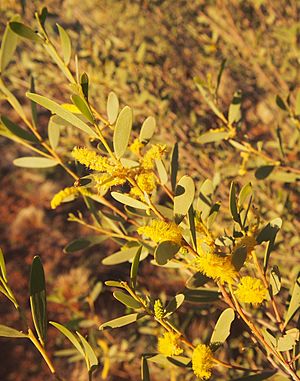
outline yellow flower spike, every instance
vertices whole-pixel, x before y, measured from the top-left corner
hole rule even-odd
[[[138,228],[137,230],[140,235],[143,235],[157,243],[165,241],[172,241],[180,245],[182,238],[181,231],[179,227],[173,222],[167,222],[156,220],[152,220],[150,225]]]
[[[112,170],[113,167],[109,162],[108,158],[100,156],[94,151],[84,148],[75,147],[72,152],[72,156],[80,163],[84,165],[88,168],[92,170],[94,170],[102,172],[107,172],[108,170]]]
[[[233,284],[237,277],[237,273],[229,257],[222,257],[210,251],[206,252],[206,253],[202,252],[200,256],[195,259],[194,264],[198,271],[200,271],[205,275],[215,280],[216,281],[220,281],[223,285],[224,283]]]
[[[65,188],[56,194],[54,196],[51,201],[51,207],[52,209],[56,209],[64,200],[71,196],[76,196],[80,194],[88,196],[91,195],[91,192],[86,189],[82,187],[68,187],[66,188]]]
[[[164,309],[162,303],[158,298],[156,301],[155,299],[154,306],[154,312],[155,318],[159,319],[159,320],[163,318],[164,314]]]
[[[156,144],[158,145],[152,145],[152,146],[145,154],[141,161],[141,166],[145,169],[150,170],[154,168],[155,159],[159,159],[162,158],[163,155],[166,150],[166,145],[162,145]]]
[[[179,336],[178,334],[171,332],[165,332],[162,337],[158,337],[158,352],[166,356],[175,356],[180,355],[183,351],[184,350],[180,347],[178,342]]]
[[[141,149],[145,146],[144,145],[142,142],[141,143],[137,137],[129,147],[129,150],[138,156],[140,155],[140,153]]]
[[[260,279],[255,278],[248,276],[246,276],[241,278],[240,282],[237,287],[237,289],[234,293],[240,302],[246,303],[250,303],[256,306],[262,303],[266,299],[267,295],[267,288],[265,287]]]
[[[213,354],[210,348],[207,346],[203,344],[199,344],[194,350],[192,356],[192,368],[194,372],[195,375],[199,378],[203,380],[207,380],[211,377],[212,373],[211,371],[214,364]]]
[[[96,188],[100,191],[103,189],[106,190],[113,186],[122,185],[126,182],[126,178],[116,177],[109,174],[105,174],[97,175],[97,174],[92,176],[96,184]]]

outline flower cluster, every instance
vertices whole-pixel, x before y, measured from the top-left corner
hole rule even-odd
[[[254,305],[260,304],[266,299],[267,295],[267,288],[265,287],[260,279],[255,278],[248,276],[246,276],[241,278],[240,282],[237,287],[235,294],[240,302],[246,303],[250,303]]]
[[[158,298],[156,301],[155,299],[153,310],[154,308],[154,315],[156,319],[162,319],[164,315],[165,312],[161,301]]]
[[[70,201],[75,197],[81,194],[86,196],[90,196],[91,192],[85,188],[83,187],[67,187],[62,190],[56,194],[54,196],[52,199],[50,204],[52,209],[56,209],[62,202],[67,201],[70,199]]]
[[[210,348],[204,344],[200,344],[194,349],[192,357],[192,368],[194,372],[197,377],[203,380],[208,380],[211,376],[212,372],[211,371],[212,368],[214,363],[213,354]]]
[[[158,220],[152,220],[150,225],[148,226],[139,227],[137,230],[139,234],[151,239],[153,242],[159,243],[165,241],[172,241],[180,245],[182,238],[181,229],[173,222],[166,222]]]
[[[178,334],[171,332],[165,332],[162,337],[158,337],[158,352],[166,356],[175,356],[180,355],[183,351],[183,350],[179,345],[178,341],[179,337]]]

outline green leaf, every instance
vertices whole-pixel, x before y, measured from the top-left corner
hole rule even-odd
[[[37,157],[31,156],[33,157],[23,157],[13,160],[13,163],[15,166],[29,168],[48,168],[53,167],[59,164],[58,162],[52,159],[48,158],[41,157]]]
[[[0,88],[3,93],[7,99],[7,100],[16,111],[23,120],[27,119],[23,109],[21,105],[17,99],[8,89],[1,80],[0,82]]]
[[[199,288],[203,287],[210,279],[200,272],[198,272],[194,274],[186,281],[186,287],[191,290],[196,290]]]
[[[0,337],[21,338],[26,338],[29,337],[25,334],[13,328],[0,324]]]
[[[113,138],[113,145],[116,156],[119,160],[123,156],[127,148],[129,140],[132,127],[133,120],[133,116],[132,109],[126,105],[121,111],[117,119],[114,131]]]
[[[108,238],[104,236],[87,236],[85,237],[79,238],[72,241],[65,246],[63,250],[66,253],[71,253],[86,249],[92,247],[92,246],[100,244]]]
[[[138,313],[135,313],[119,317],[115,319],[109,321],[103,324],[98,328],[101,330],[102,330],[106,328],[117,328],[122,327],[137,321],[139,315]]]
[[[143,356],[142,355],[141,362],[141,381],[150,381],[150,374],[147,359]]]
[[[171,155],[170,174],[172,191],[174,192],[176,187],[177,177],[178,167],[179,165],[178,160],[179,158],[178,143],[176,142],[173,147]]]
[[[186,302],[187,301],[189,301],[195,303],[210,303],[214,301],[218,300],[220,295],[218,291],[216,290],[204,288],[199,288],[195,290],[191,290],[187,289],[184,292]]]
[[[84,72],[80,77],[80,84],[85,100],[88,100],[89,84],[89,78],[87,74],[87,73]]]
[[[247,257],[247,250],[246,246],[242,246],[240,247],[239,247],[233,252],[231,261],[237,271],[238,271],[241,269],[245,262]]]
[[[165,313],[164,317],[167,317],[173,314],[183,303],[185,299],[185,295],[183,294],[178,294],[173,298],[172,298],[168,304],[165,309]]]
[[[49,119],[48,128],[48,134],[49,142],[53,150],[56,150],[57,147],[59,142],[60,136],[60,125],[55,122],[57,117],[56,114]]]
[[[45,276],[44,271],[41,260],[39,256],[35,256],[32,263],[30,277],[30,303],[32,316],[35,328],[38,334],[40,342],[44,345],[46,339],[47,331],[47,308],[46,293]]]
[[[114,124],[118,116],[119,110],[119,100],[117,96],[114,92],[110,92],[108,96],[107,103],[107,110],[108,120],[111,125]]]
[[[223,344],[226,340],[230,334],[231,325],[234,320],[235,316],[234,310],[232,308],[228,308],[222,312],[218,319],[211,337],[210,342],[212,344]]]
[[[80,119],[69,111],[65,109],[61,106],[55,102],[43,96],[37,94],[29,93],[27,92],[26,94],[28,98],[39,104],[49,110],[53,113],[56,114],[69,123],[79,129],[85,132],[91,136],[96,138],[98,137],[96,133],[85,123]]]
[[[192,178],[188,176],[183,176],[179,181],[177,185],[175,190],[174,205],[174,212],[175,218],[178,222],[182,220],[184,216],[188,213],[189,209],[193,202],[195,193],[195,187],[194,182]]]
[[[10,29],[9,24],[7,24],[6,28],[3,35],[0,51],[0,72],[3,73],[5,69],[8,65],[14,53],[17,46],[18,40],[18,38],[14,32]],[[18,21],[21,17],[17,15],[10,20],[13,21]]]
[[[33,41],[39,43],[43,43],[44,41],[43,39],[36,34],[33,30],[22,23],[14,21],[12,22],[10,22],[9,25],[12,31],[19,36]]]
[[[277,169],[269,176],[269,180],[274,181],[278,181],[288,183],[292,183],[298,181],[298,182],[300,181],[300,177],[299,173],[295,173],[278,169]]]
[[[121,250],[111,255],[106,257],[102,260],[102,264],[107,265],[114,265],[126,262],[134,258],[140,248],[140,246],[135,246],[130,248]]]
[[[256,169],[255,173],[255,177],[260,180],[267,178],[272,172],[274,170],[275,166],[271,165],[265,165]]]
[[[249,376],[245,376],[237,379],[231,380],[234,381],[260,381],[265,380],[269,378],[275,374],[276,372],[276,370],[272,371],[264,372],[261,373]]]
[[[86,339],[78,332],[76,332],[82,344],[84,350],[87,367],[89,372],[92,372],[98,365],[98,359],[93,349]]]
[[[241,221],[240,216],[238,212],[236,196],[236,187],[234,182],[231,183],[230,194],[230,198],[229,202],[230,206],[230,211],[234,221],[238,222],[241,226]]]
[[[70,61],[71,55],[71,42],[69,36],[63,27],[61,27],[58,23],[56,24],[59,32],[61,45],[63,54],[63,58],[66,65],[68,65]]]
[[[241,95],[241,91],[236,91],[238,92],[235,92],[234,96],[229,108],[228,117],[229,124],[236,123],[241,119],[241,103],[242,99]]]
[[[103,287],[103,283],[101,281],[97,281],[92,290],[88,296],[88,300],[92,302],[93,304],[96,301],[102,291]]]
[[[105,281],[105,285],[109,287],[115,287],[124,288],[124,287],[121,282],[115,281],[114,281],[108,280],[110,281]]]
[[[139,138],[140,142],[147,143],[150,141],[155,131],[156,127],[156,122],[154,117],[150,116],[146,118],[146,119],[143,123],[140,131]]]
[[[271,270],[270,275],[270,282],[271,292],[273,296],[277,295],[280,291],[281,287],[281,275],[279,269],[277,265],[274,265]]]
[[[159,178],[162,185],[165,185],[167,183],[168,179],[168,175],[163,162],[161,159],[156,159],[155,162],[158,173]]]
[[[111,195],[113,198],[121,203],[134,208],[147,210],[149,207],[148,205],[144,203],[125,194],[123,194],[115,192],[111,192]]]
[[[278,95],[276,95],[276,100],[275,98],[277,106],[284,111],[285,111],[289,110],[287,109],[285,101]]]
[[[285,321],[284,325],[286,326],[293,317],[300,307],[300,273],[299,273],[294,285],[291,298],[287,312],[285,317]]]
[[[35,102],[31,101],[31,107],[32,121],[33,125],[37,130],[38,121],[37,110],[37,106]],[[35,93],[35,85],[34,78],[31,74],[30,79],[30,92]]]
[[[1,275],[5,282],[7,283],[7,275],[5,261],[3,252],[1,248],[0,249],[0,265]]]
[[[135,288],[136,286],[137,277],[138,269],[139,266],[142,249],[142,246],[141,246],[136,253],[133,260],[130,273],[130,283],[132,288]]]
[[[82,114],[83,115],[93,124],[94,123],[94,119],[86,100],[82,99],[79,95],[73,94],[72,96],[71,94],[71,99],[74,105],[76,105],[76,106]]]
[[[140,302],[139,302],[129,295],[128,295],[121,291],[115,291],[113,294],[114,297],[123,304],[128,307],[134,309],[138,309],[142,306]]]
[[[51,321],[49,323],[59,330],[73,345],[82,356],[85,357],[85,355],[84,351],[77,338],[69,329],[59,323]]]
[[[197,140],[198,143],[201,144],[205,144],[214,142],[218,142],[222,140],[228,140],[226,139],[230,138],[230,132],[226,131],[217,131],[211,130],[201,135]]]
[[[295,346],[297,341],[299,341],[299,330],[296,328],[292,328],[294,329],[288,330],[286,334],[281,337],[279,337],[277,344],[277,350],[281,351],[280,352],[292,350],[294,346]]]
[[[206,179],[201,186],[200,190],[199,197],[197,200],[196,209],[201,214],[201,218],[204,222],[207,219],[210,214],[210,213],[212,206],[212,198],[214,189],[212,181],[208,179]]]
[[[247,199],[250,198],[253,192],[252,185],[251,183],[248,183],[244,185],[241,190],[238,197],[238,207],[241,208]]]
[[[195,215],[193,205],[191,205],[188,212],[189,227],[192,241],[194,250],[198,251],[197,250],[197,237],[195,221]]]
[[[158,264],[162,266],[166,264],[167,264],[168,261],[172,259],[179,250],[181,246],[171,241],[164,241],[160,243],[159,243],[155,250],[154,255],[155,259]]]
[[[33,143],[37,143],[38,141],[38,139],[31,133],[23,129],[13,122],[8,118],[5,116],[1,116],[1,118],[0,118],[2,123],[11,133],[20,138],[30,142]]]

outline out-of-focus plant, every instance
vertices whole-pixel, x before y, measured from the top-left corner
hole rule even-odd
[[[78,57],[75,55],[76,71],[74,76],[68,65],[72,56],[71,41],[65,29],[58,25],[60,40],[59,53],[55,43],[51,41],[45,27],[47,12],[46,8],[36,14],[37,32],[23,24],[17,16],[6,27],[1,46],[1,76],[0,89],[4,98],[19,116],[21,126],[2,114],[0,134],[30,149],[36,155],[14,159],[14,165],[27,168],[48,168],[61,166],[70,177],[69,185],[52,197],[51,206],[54,210],[64,203],[82,197],[89,213],[78,212],[70,213],[68,220],[82,225],[98,234],[74,240],[64,250],[70,252],[90,247],[110,238],[120,246],[120,250],[102,260],[105,266],[131,262],[128,280],[106,280],[106,285],[115,289],[113,296],[126,307],[127,314],[102,324],[99,329],[118,328],[134,323],[146,326],[154,321],[158,328],[157,351],[143,354],[141,370],[143,380],[150,380],[149,362],[186,369],[187,377],[193,375],[204,380],[209,379],[217,366],[247,372],[244,379],[265,380],[278,371],[293,380],[300,380],[298,369],[299,351],[299,331],[295,317],[300,305],[299,275],[292,286],[286,309],[277,295],[281,292],[281,275],[278,266],[270,264],[270,258],[283,221],[278,217],[264,225],[254,205],[254,193],[251,183],[245,184],[239,191],[236,183],[232,182],[229,193],[229,212],[222,233],[216,221],[221,206],[214,196],[215,184],[207,179],[197,189],[192,177],[185,175],[178,179],[179,155],[177,143],[170,152],[166,143],[152,143],[157,123],[152,116],[145,119],[137,136],[132,137],[133,111],[128,105],[120,109],[119,100],[114,91],[109,94],[106,106],[106,114],[99,112],[89,94],[89,76],[79,71]],[[26,94],[31,106],[31,118],[27,115],[20,103],[6,85],[5,70],[16,48],[19,37],[41,45],[69,82],[71,103],[59,103],[35,92],[34,81]],[[273,172],[289,183],[299,180],[299,170],[280,160],[275,160],[262,150],[239,137],[239,123],[241,119],[241,95],[237,91],[226,117],[217,104],[217,89],[197,78],[196,84],[207,103],[222,123],[218,130],[210,131],[200,137],[201,143],[225,140],[240,151],[243,161],[240,171],[247,171],[249,159],[259,160],[255,165],[257,178],[263,178]],[[52,373],[56,373],[44,346],[47,326],[45,284],[41,263],[38,257],[33,262],[31,281],[31,307],[37,338],[28,327],[24,333],[2,326],[2,336],[25,337],[30,339],[45,359]],[[167,303],[153,296],[139,284],[138,272],[141,262],[150,256],[152,265],[177,270],[185,280],[185,287]],[[194,341],[190,340],[178,322],[176,311],[189,302],[196,308],[204,303],[218,303],[224,308],[216,322],[206,322],[214,327],[209,337],[199,337]],[[221,360],[221,348],[230,336],[232,323],[238,319],[247,333],[248,342],[265,355],[265,360],[256,365],[239,365]],[[92,347],[81,334],[75,335],[65,327],[57,323],[51,323],[67,337],[85,360],[90,378],[99,361]],[[299,128],[300,95],[294,103],[277,98],[278,106],[289,114],[296,128]],[[75,130],[80,134],[81,144],[74,147],[71,153],[60,147],[60,136]],[[50,111],[47,137],[40,131],[37,104]],[[7,281],[4,263],[2,258],[1,292],[19,308]],[[106,340],[98,339],[103,359],[103,377],[107,375],[109,364],[109,353]],[[258,257],[259,247],[266,245],[264,256]],[[248,373],[257,373],[252,378]]]

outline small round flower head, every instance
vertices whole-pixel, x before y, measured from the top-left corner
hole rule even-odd
[[[149,238],[153,241],[157,243],[169,240],[174,242],[180,244],[182,237],[180,228],[176,224],[172,222],[167,222],[156,220],[152,220],[150,225],[138,228],[138,233],[145,236]]]
[[[246,303],[250,303],[254,305],[257,305],[262,303],[265,298],[266,300],[267,294],[267,290],[260,279],[255,278],[248,276],[246,276],[241,278],[240,282],[237,287],[235,294],[240,302]]]
[[[205,275],[215,280],[216,281],[220,281],[223,285],[225,282],[230,284],[234,283],[234,279],[237,277],[237,273],[229,257],[222,257],[210,251],[203,254],[195,259],[194,263],[195,267]]]
[[[162,303],[158,298],[156,301],[155,299],[154,306],[154,312],[155,318],[160,319],[162,319],[164,315],[164,309]]]
[[[144,145],[142,142],[141,143],[137,137],[129,147],[130,151],[137,155],[137,156],[141,154],[140,153],[141,149],[145,146]]]
[[[156,144],[158,145],[152,145],[151,147],[145,154],[141,161],[141,165],[144,169],[149,170],[154,169],[155,159],[161,159],[166,149],[166,145],[162,145]]]
[[[211,370],[214,364],[213,355],[211,349],[207,346],[203,344],[199,344],[194,350],[192,357],[192,368],[194,372],[195,375],[199,378],[203,380],[208,380],[211,376]]]
[[[172,332],[165,332],[163,336],[158,338],[158,352],[166,356],[175,356],[180,355],[183,351],[183,349],[179,346],[178,341],[179,335]]]

